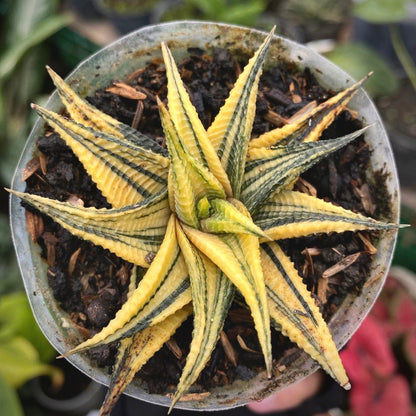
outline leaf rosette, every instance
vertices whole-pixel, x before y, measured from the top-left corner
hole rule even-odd
[[[269,378],[274,375],[271,341],[271,326],[281,332],[305,351],[343,387],[349,388],[349,381],[328,328],[314,300],[291,261],[279,246],[278,240],[322,233],[365,230],[390,230],[398,226],[377,221],[303,193],[293,190],[293,183],[305,171],[331,153],[340,149],[364,133],[367,127],[338,138],[322,141],[317,140],[359,89],[364,79],[303,114],[294,121],[252,139],[252,132],[259,81],[273,31],[265,39],[239,76],[222,107],[209,128],[205,129],[181,79],[173,57],[166,43],[161,45],[168,85],[167,105],[158,99],[160,117],[166,140],[167,152],[152,139],[96,109],[81,98],[52,70],[48,69],[68,114],[68,118],[36,105],[34,109],[61,137],[76,155],[112,208],[106,209],[87,208],[27,193],[12,192],[77,236],[107,249],[133,265],[128,299],[105,328],[67,353],[71,354],[119,340],[118,354],[110,388],[100,414],[108,415],[117,400],[136,373],[163,345],[189,316],[193,315],[194,325],[189,353],[171,405],[171,409],[196,380],[210,358],[219,338],[231,304],[236,294],[244,300],[252,316]],[[149,266],[149,253],[156,254]],[[148,269],[142,277],[141,268]]]

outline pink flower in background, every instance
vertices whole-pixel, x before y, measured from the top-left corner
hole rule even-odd
[[[403,347],[401,352],[409,366],[414,372],[416,361],[416,303],[397,283],[388,282],[380,298],[376,303],[371,313],[364,321],[345,348],[341,353],[342,361],[351,380],[352,387],[349,397],[349,403],[353,416],[411,416],[415,415],[412,405],[412,396],[410,384],[406,377],[398,372],[398,366],[391,344],[393,340]]]
[[[385,378],[391,376],[396,369],[397,365],[388,339],[381,324],[370,315],[364,321],[347,346],[341,353],[342,360],[352,383],[369,383],[374,379]]]
[[[366,385],[362,385],[358,384],[353,386],[350,395],[350,404],[355,416],[411,416],[411,397],[410,388],[408,383],[404,376],[400,375],[395,375],[385,380],[376,380]]]

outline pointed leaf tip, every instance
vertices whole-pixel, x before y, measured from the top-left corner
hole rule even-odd
[[[241,200],[252,214],[269,198],[276,192],[280,191],[294,181],[298,176],[328,155],[343,147],[364,133],[370,127],[367,126],[363,128],[341,137],[329,140],[296,144],[291,146],[275,146],[270,149],[264,148],[254,148],[249,151],[249,158],[246,166],[243,184],[242,183]]]
[[[197,378],[208,361],[217,342],[233,297],[234,290],[231,281],[206,257],[191,244],[177,220],[176,225],[176,233],[179,245],[186,262],[190,277],[194,315],[194,326],[189,353],[170,408],[172,408],[175,404]]]
[[[228,176],[232,189],[233,196],[238,199],[240,195],[242,179],[246,162],[247,148],[248,150],[255,115],[256,103],[259,80],[263,69],[263,65],[269,48],[274,29],[272,30],[251,58],[239,76],[223,105],[208,130],[208,136],[217,153]]]
[[[205,168],[209,169],[212,174],[221,185],[228,196],[232,196],[232,192],[228,177],[212,144],[209,139],[206,131],[192,102],[188,92],[181,78],[173,56],[166,44],[162,42],[162,53],[165,65],[168,90],[167,95],[170,118],[184,146],[193,157]]]

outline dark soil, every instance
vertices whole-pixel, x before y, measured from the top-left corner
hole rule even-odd
[[[103,249],[73,236],[49,219],[42,216],[41,224],[35,227],[35,237],[42,248],[42,255],[49,264],[48,279],[55,296],[86,338],[97,332],[114,316],[124,301],[128,285],[130,265]],[[367,247],[357,233],[343,233],[280,241],[281,245],[293,260],[308,286],[322,306],[324,316],[327,320],[349,292],[359,293],[369,272],[371,260]],[[377,218],[385,214],[371,184],[367,182],[365,173],[369,165],[369,149],[362,137],[306,172],[296,186],[302,190],[310,184],[315,188],[318,196],[354,210]],[[27,180],[27,191],[63,200],[74,196],[84,201],[85,206],[105,207],[109,206],[71,151],[54,132],[45,137],[40,137],[38,144],[40,154],[38,170]],[[257,112],[253,132],[254,137],[273,128],[311,101],[322,102],[335,92],[322,89],[308,69],[301,73],[292,66],[283,63],[263,75],[257,101]],[[207,127],[215,116],[244,64],[235,59],[225,50],[216,50],[212,57],[197,49],[191,49],[189,57],[180,64],[180,71],[203,123]],[[138,121],[137,114],[137,102],[102,90],[88,99],[92,104],[127,124],[136,124],[138,129],[163,144],[163,134],[159,119],[155,96],[166,99],[166,78],[163,64],[156,59],[123,81],[146,93],[148,98],[143,101],[143,111]],[[260,351],[250,313],[238,304],[234,304],[223,328],[237,355],[237,368],[227,358],[220,342],[216,348],[209,363],[196,383],[204,389],[214,385],[223,385],[237,378],[250,378],[258,371],[264,369],[262,355],[241,349],[236,336],[241,336],[249,348]],[[173,339],[183,352],[179,360],[166,345],[157,353],[140,372],[140,376],[148,382],[150,393],[163,393],[172,391],[178,382],[185,360],[192,332],[192,321],[188,320],[177,332]],[[359,128],[360,124],[348,111],[341,113],[333,124],[325,133],[323,139],[341,136]],[[273,352],[275,360],[292,360],[299,353],[283,335],[273,331]],[[321,273],[337,262],[345,255],[362,253],[352,265],[328,279],[328,286],[321,287]],[[116,348],[114,344],[109,347],[96,348],[88,354],[102,366],[111,366]],[[373,237],[364,231],[361,236],[369,241]],[[29,214],[28,221],[33,221],[33,217]]]

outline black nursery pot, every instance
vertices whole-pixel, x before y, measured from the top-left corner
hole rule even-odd
[[[247,50],[247,54],[252,54],[264,38],[265,34],[252,29],[215,23],[193,22],[173,22],[143,28],[124,37],[93,55],[78,66],[66,80],[81,96],[92,95],[97,89],[106,87],[115,79],[124,79],[134,70],[144,67],[152,58],[161,56],[160,45],[162,41],[168,42],[177,62],[185,57],[189,47],[197,47],[209,51],[216,47],[226,48],[232,51]],[[74,324],[55,299],[47,281],[47,265],[40,257],[38,246],[32,243],[25,222],[25,211],[18,198],[11,196],[11,227],[17,255],[26,290],[39,326],[57,351],[64,353],[81,342],[81,337]],[[177,403],[177,408],[197,410],[219,410],[232,408],[266,396],[303,378],[317,369],[317,364],[304,353],[277,377],[269,381],[264,371],[248,381],[237,380],[226,386],[212,389],[209,396],[195,401]],[[338,348],[342,347],[357,329],[375,301],[382,287],[391,263],[397,232],[391,230],[381,235],[377,243],[378,252],[373,259],[367,282],[372,282],[364,287],[359,296],[348,296],[331,319],[329,325]],[[364,125],[375,124],[365,134],[365,139],[372,151],[370,172],[384,171],[391,215],[390,222],[399,222],[399,189],[395,165],[387,135],[374,105],[366,93],[360,89],[348,107],[358,112],[358,116]],[[354,80],[340,69],[312,50],[281,37],[274,36],[266,63],[266,67],[280,60],[292,62],[301,69],[308,66],[323,87],[337,91],[351,85]],[[36,152],[36,141],[44,132],[44,122],[38,120],[28,139],[15,173],[11,188],[23,192],[26,184],[21,180],[23,170]],[[96,381],[109,385],[108,369],[98,368],[84,353],[68,357],[71,363]],[[149,393],[145,382],[137,377],[126,390],[127,394],[144,401],[169,406],[171,401],[168,397]],[[58,112],[62,105],[54,92],[47,103],[47,108]]]

